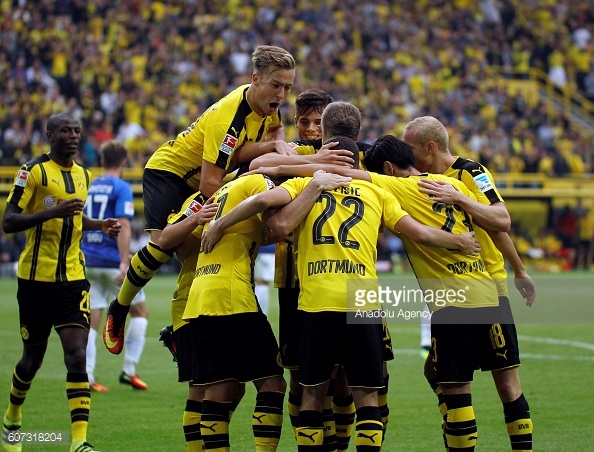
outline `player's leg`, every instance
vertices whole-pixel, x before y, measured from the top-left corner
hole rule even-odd
[[[200,424],[200,430],[205,451],[225,452],[230,450],[229,435],[229,414],[234,396],[236,392],[238,383],[237,381],[226,381],[217,383],[205,385],[204,396]]]
[[[145,170],[143,174],[143,190],[144,212],[146,220],[146,229],[151,235],[150,241],[132,257],[125,279],[116,298],[110,304],[103,332],[104,343],[110,352],[116,354],[121,353],[124,343],[124,333],[126,317],[133,299],[138,293],[154,276],[160,267],[172,257],[174,250],[163,250],[158,245],[161,232],[166,225],[168,216],[179,209],[183,203],[194,191],[179,177],[166,171],[150,170]],[[163,199],[167,199],[167,203],[163,203]]]
[[[17,297],[19,308],[19,317],[21,337],[23,344],[23,350],[21,358],[13,370],[8,406],[3,418],[2,445],[4,450],[20,451],[23,445],[19,442],[15,442],[11,434],[18,433],[21,427],[22,413],[22,408],[33,380],[43,361],[52,327],[52,318],[50,314],[51,299],[38,296],[50,283],[42,283],[19,279]]]
[[[435,370],[435,379],[430,379],[435,383],[439,383],[439,388],[443,393],[443,399],[446,408],[444,432],[446,445],[446,449],[450,451],[459,450],[473,451],[476,444],[477,438],[477,425],[472,404],[471,385],[475,368],[477,363],[475,345],[480,327],[469,323],[457,324],[452,324],[450,320],[464,317],[464,309],[453,307],[446,307],[434,312],[432,320],[432,347],[429,357]],[[427,374],[431,377],[431,369],[426,369]],[[435,389],[439,399],[439,390]]]
[[[127,384],[138,390],[145,390],[148,388],[147,384],[138,377],[136,370],[136,366],[140,359],[144,348],[146,331],[148,323],[148,308],[146,304],[146,298],[143,290],[141,290],[134,299],[131,306],[130,313],[131,318],[127,330],[125,338],[125,346],[123,367],[119,377],[120,383]]]
[[[119,274],[118,269],[99,268],[87,267],[87,278],[91,286],[89,291],[90,299],[91,312],[89,334],[86,351],[86,367],[91,391],[96,392],[107,392],[109,388],[96,382],[94,373],[96,365],[96,358],[97,354],[96,339],[101,321],[103,311],[107,306],[110,300],[118,290],[118,286],[115,279]]]
[[[383,387],[378,389],[378,403],[383,424],[383,434],[382,439],[385,441],[390,412],[388,404],[389,376],[387,365],[387,361],[390,361],[394,359],[391,337],[388,326],[384,318],[382,321],[383,365]]]
[[[531,451],[533,427],[528,403],[523,393],[520,382],[519,371],[520,361],[517,334],[508,297],[500,296],[496,314],[506,322],[483,325],[482,340],[480,344],[480,368],[484,371],[491,371],[494,382],[503,407],[504,416],[512,450]]]
[[[257,391],[256,402],[252,418],[252,428],[257,452],[271,451],[277,449],[280,439],[283,420],[283,411],[284,397],[286,390],[286,383],[282,375],[278,375],[273,377],[255,380],[253,381]]]
[[[203,442],[200,427],[202,412],[205,389],[205,387],[193,385],[190,381],[189,386],[188,397],[183,415],[183,427],[187,450],[189,452],[202,452],[203,448]]]
[[[357,450],[371,451],[378,451],[382,448],[384,424],[380,411],[378,395],[378,390],[384,386],[384,355],[383,351],[384,345],[384,326],[381,322],[376,324],[358,324],[350,325],[346,328],[347,333],[343,339],[345,353],[344,366],[348,382],[351,387],[356,410],[355,438],[354,439]]]

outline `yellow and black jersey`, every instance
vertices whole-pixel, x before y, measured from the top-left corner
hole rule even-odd
[[[276,244],[275,259],[275,267],[274,288],[294,288],[297,282],[296,261],[295,257],[293,256],[294,248],[289,242],[280,242]],[[292,142],[293,148],[299,155],[313,155],[322,147],[323,143],[320,138],[315,140],[297,140]],[[362,162],[364,153],[372,146],[363,142],[356,142],[360,152],[360,157],[359,161]]]
[[[375,266],[379,230],[382,225],[391,228],[406,215],[394,197],[381,188],[366,181],[354,180],[349,186],[322,193],[310,211],[294,232],[297,251],[297,264],[300,286],[299,309],[307,312],[336,311],[345,312],[356,308],[347,305],[347,293],[359,280],[377,289],[378,284]],[[311,178],[294,178],[280,185],[287,190],[293,199],[307,186]]]
[[[483,204],[488,205],[498,202],[504,202],[496,187],[495,182],[489,170],[479,163],[469,159],[461,157],[456,157],[456,161],[442,174],[458,179],[469,189],[473,192],[477,200]],[[507,278],[507,273],[505,269],[505,262],[502,254],[494,245],[487,247],[483,247],[482,255],[487,269],[496,283],[498,288],[499,295],[504,296],[508,296]]]
[[[230,172],[235,169],[232,159],[234,152],[247,142],[260,142],[266,137],[268,130],[281,124],[280,113],[276,112],[273,116],[261,117],[252,110],[246,98],[246,92],[250,85],[244,85],[239,87],[210,107],[184,131],[178,134],[174,140],[168,141],[158,148],[147,163],[145,168],[168,171],[179,176],[193,189],[199,190],[201,169],[203,160],[216,165]]]
[[[181,267],[176,282],[176,286],[172,300],[171,311],[174,332],[186,323],[183,319],[183,314],[185,310],[192,282],[194,278],[199,251],[199,247],[195,247],[184,259],[180,261]],[[179,212],[171,216],[168,220],[168,224],[175,224],[182,221],[186,218],[199,212],[204,201],[203,196],[199,191],[186,200],[182,206]],[[191,233],[200,238],[204,226],[200,225]]]
[[[26,239],[25,248],[20,255],[17,276],[23,279],[48,282],[61,282],[85,279],[85,264],[81,246],[83,223],[83,213],[72,217],[62,218],[53,218],[25,231]],[[60,166],[45,154],[32,160],[21,167],[16,177],[7,201],[16,205],[27,215],[53,207],[68,199],[79,198],[85,203],[91,180],[90,172],[75,162],[70,168]]]
[[[259,309],[254,292],[253,268],[258,249],[263,240],[266,228],[259,214],[226,229],[221,239],[209,254],[200,253],[185,312],[183,318],[187,320],[202,315],[216,316],[250,312],[257,312]],[[242,201],[252,196],[273,188],[274,184],[266,176],[257,174],[238,178],[224,185],[214,194],[215,202],[220,204],[215,219],[227,213]]]
[[[497,287],[487,271],[482,257],[465,256],[458,251],[420,245],[400,234],[408,257],[421,288],[426,293],[435,294],[437,290],[453,291],[452,294],[463,294],[465,300],[455,306],[463,307],[498,306]],[[475,230],[481,244],[491,239],[482,231],[477,233],[467,213],[460,206],[433,201],[426,195],[419,191],[418,182],[421,178],[448,182],[457,190],[474,199],[474,195],[462,182],[446,176],[433,174],[426,174],[404,177],[396,177],[370,173],[373,182],[395,196],[405,210],[420,223],[457,234]],[[428,302],[429,309],[434,310],[444,307]]]

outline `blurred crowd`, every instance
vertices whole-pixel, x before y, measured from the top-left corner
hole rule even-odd
[[[282,109],[290,140],[295,134],[292,125],[294,95],[314,86],[357,105],[363,113],[362,140],[372,141],[383,133],[399,133],[409,119],[426,113],[435,116],[449,127],[453,152],[487,163],[493,172],[540,172],[552,175],[592,172],[592,143],[570,128],[562,116],[551,115],[542,104],[528,102],[523,93],[510,93],[489,83],[488,65],[525,74],[531,66],[542,69],[559,88],[575,90],[594,99],[594,2],[575,0],[420,0],[395,2],[387,0],[230,0],[216,3],[196,0],[36,0],[0,0],[0,146],[3,165],[15,165],[45,151],[44,131],[46,119],[55,111],[68,111],[84,124],[84,140],[79,158],[88,166],[98,165],[97,149],[103,141],[115,137],[126,142],[133,155],[133,165],[143,166],[149,155],[163,142],[188,126],[205,108],[239,84],[249,82],[251,52],[258,44],[275,44],[290,50],[297,60],[298,74],[292,96]]]

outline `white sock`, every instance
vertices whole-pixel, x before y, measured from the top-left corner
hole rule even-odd
[[[421,317],[421,335],[420,346],[423,348],[429,348],[431,345],[431,321],[428,315],[424,316],[426,317]],[[424,309],[428,312],[426,304]]]
[[[125,374],[132,376],[136,374],[136,365],[139,361],[142,354],[145,342],[145,336],[148,323],[148,319],[141,317],[132,317],[130,320],[127,332],[125,338],[125,354],[123,370]]]
[[[263,313],[267,315],[268,313],[269,305],[270,289],[268,284],[255,284],[255,293],[259,304]]]
[[[86,351],[86,368],[90,386],[95,382],[94,377],[94,370],[96,363],[96,342],[97,330],[90,328],[89,331],[88,341]]]

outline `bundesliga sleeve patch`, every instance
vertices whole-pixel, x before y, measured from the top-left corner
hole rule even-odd
[[[130,201],[124,203],[124,211],[125,215],[130,216],[134,216],[134,203]]]
[[[219,152],[229,155],[233,152],[237,144],[238,140],[237,138],[227,133],[224,139],[219,148]]]
[[[21,187],[25,187],[29,176],[31,172],[24,170],[19,170],[19,171],[15,180],[15,185]]]
[[[480,191],[484,193],[490,190],[494,189],[494,187],[489,177],[486,173],[481,173],[483,174],[478,175],[473,178],[478,187]]]
[[[264,178],[266,182],[267,186],[267,190],[271,190],[271,189],[275,188],[275,184],[274,183],[271,179],[266,176],[264,176]]]
[[[202,205],[198,202],[194,200],[193,200],[186,209],[184,213],[185,216],[188,217],[193,215],[197,213],[201,210]]]

